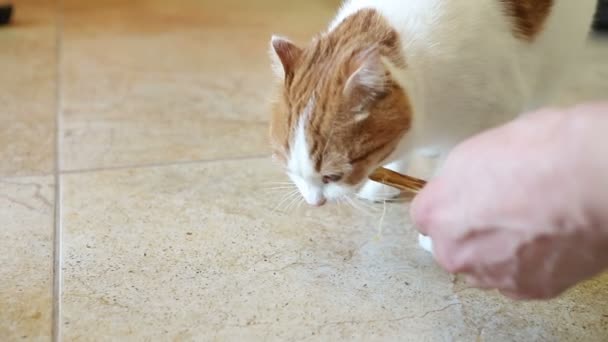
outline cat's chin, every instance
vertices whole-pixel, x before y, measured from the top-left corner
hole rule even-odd
[[[393,187],[387,186],[380,183],[369,180],[365,182],[365,183],[358,192],[357,196],[362,199],[373,202],[382,202],[396,199],[400,196],[401,192],[397,189]]]

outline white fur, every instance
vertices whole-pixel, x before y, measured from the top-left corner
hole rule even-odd
[[[352,193],[352,189],[347,185],[340,183],[323,184],[323,174],[318,173],[315,169],[310,154],[310,147],[306,139],[306,125],[309,121],[316,103],[314,97],[311,97],[301,115],[291,142],[291,148],[287,165],[289,176],[300,192],[307,203],[316,206],[324,204],[328,200],[333,200],[341,198],[347,194]],[[360,120],[364,120],[367,117],[361,117]]]
[[[355,114],[354,119],[355,122],[361,122],[365,120],[369,117],[370,113],[366,111],[362,112]]]
[[[400,195],[400,191],[396,188],[384,185],[383,184],[371,181],[367,181],[361,189],[358,194],[360,198],[376,202],[381,202],[392,199]],[[391,170],[401,173],[405,173],[407,170],[408,162],[404,159],[398,160],[387,165],[384,166]]]
[[[313,205],[317,205],[322,204],[325,199],[323,194],[322,181],[315,171],[313,162],[311,159],[309,146],[307,142],[305,133],[306,125],[315,106],[315,99],[311,98],[300,117],[291,146],[290,154],[288,164],[288,174],[308,204]]]
[[[413,126],[391,159],[400,162],[399,171],[404,172],[408,156],[418,150],[431,151],[438,156],[445,156],[454,145],[479,132],[506,122],[523,112],[546,104],[555,91],[560,80],[567,76],[564,71],[571,63],[586,40],[596,4],[595,0],[556,0],[550,17],[544,26],[544,30],[531,42],[514,37],[512,19],[505,16],[503,4],[496,0],[350,0],[345,2],[329,29],[333,30],[345,18],[364,8],[373,8],[379,11],[400,34],[407,68],[401,71],[389,66],[393,77],[406,89],[413,107]],[[384,188],[370,184],[365,186],[361,196],[378,200]],[[421,238],[426,250],[431,248],[430,240]]]
[[[425,250],[430,253],[433,253],[433,246],[432,239],[429,237],[419,234],[418,239],[419,245]]]

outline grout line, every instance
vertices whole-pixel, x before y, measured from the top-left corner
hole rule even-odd
[[[241,157],[229,158],[207,159],[185,161],[181,161],[161,163],[139,164],[120,166],[104,167],[83,169],[63,170],[59,170],[58,174],[72,174],[87,173],[118,170],[162,167],[196,164],[203,164],[223,162],[240,161],[253,160],[269,158],[270,154],[265,154],[259,155]],[[10,175],[4,176],[0,175],[0,182],[3,181],[16,179],[40,177],[55,176],[55,169],[49,173],[42,172],[40,173],[22,174]],[[55,164],[54,168],[58,166]],[[55,161],[56,164],[59,161]]]
[[[62,199],[61,192],[61,188],[60,184],[61,180],[59,173],[55,174],[55,190],[54,239],[54,255],[53,273],[54,277],[53,282],[53,331],[53,336],[52,341],[58,342],[61,341],[61,312],[62,290],[62,240],[61,213],[61,203]]]
[[[4,175],[0,175],[0,182],[2,181],[18,179],[33,178],[39,178],[56,175],[54,170],[50,172],[32,173],[24,174]]]
[[[122,166],[105,167],[84,169],[64,170],[60,170],[59,174],[67,174],[65,175],[74,174],[89,173],[107,171],[112,171],[130,169],[142,169],[162,167],[178,166],[182,165],[205,164],[224,162],[239,161],[256,160],[268,158],[270,154],[265,154],[263,155],[250,156],[222,159],[224,158],[216,159],[181,161],[162,163],[139,164]]]
[[[55,199],[53,257],[53,286],[52,341],[57,342],[61,341],[61,331],[62,273],[62,232],[61,215],[62,197],[61,178],[60,171],[61,167],[60,159],[61,155],[60,151],[61,141],[61,116],[62,106],[61,99],[62,93],[61,89],[62,85],[61,69],[62,53],[63,17],[61,0],[56,0],[56,76],[55,131],[55,163],[54,167],[55,189]]]

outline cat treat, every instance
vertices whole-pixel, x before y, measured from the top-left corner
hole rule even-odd
[[[401,174],[386,168],[381,167],[375,170],[369,177],[373,181],[387,185],[398,189],[404,191],[408,191],[413,193],[417,193],[426,185],[426,181],[422,180],[409,176]]]

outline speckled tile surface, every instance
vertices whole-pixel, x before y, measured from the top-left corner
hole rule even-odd
[[[6,180],[0,180],[0,341],[49,341],[51,336],[52,325],[53,244],[54,184],[52,177],[37,177]]]
[[[273,82],[267,51],[271,34],[281,28],[294,37],[307,37],[319,30],[330,17],[335,6],[329,1],[290,2],[288,6],[281,1],[180,1],[177,6],[164,1],[112,1],[104,7],[95,2],[66,0],[63,39],[62,84],[63,92],[62,165],[65,170],[111,167],[194,160],[204,160],[265,155],[268,151],[267,138],[269,90]]]
[[[420,341],[459,340],[530,340],[541,336],[546,341],[583,339],[589,341],[599,341],[608,334],[608,279],[592,282],[555,301],[541,304],[514,304],[493,294],[469,289],[436,267],[430,256],[417,247],[415,234],[407,218],[405,204],[389,205],[381,236],[377,233],[383,206],[363,211],[337,207],[315,210],[302,208],[284,212],[272,210],[282,197],[269,189],[268,182],[284,179],[269,160],[252,160],[101,172],[64,176],[64,209],[63,213],[64,245],[64,271],[62,331],[67,340],[86,339],[87,334],[102,335],[110,339],[119,338],[177,340],[404,340]],[[230,174],[230,181],[221,181]]]
[[[43,175],[53,171],[55,157],[54,153],[56,105],[56,72],[57,38],[56,23],[57,17],[56,2],[51,0],[21,0],[16,8],[14,26],[0,28],[0,177],[24,175]]]

